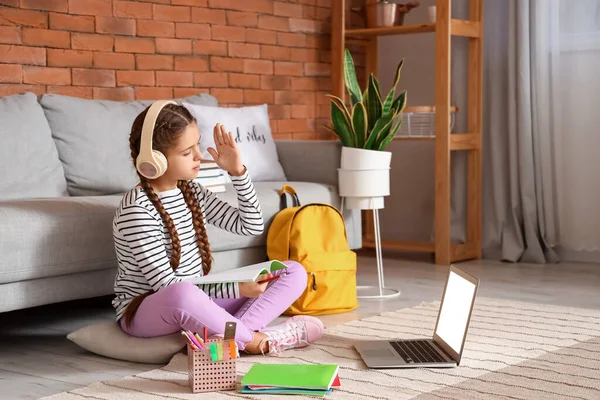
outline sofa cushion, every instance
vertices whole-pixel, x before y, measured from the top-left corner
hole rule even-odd
[[[0,275],[0,284],[10,282],[110,268],[117,266],[112,236],[112,221],[117,206],[123,195],[111,196],[79,197],[66,197],[51,199],[27,200],[0,202],[0,219],[3,223],[4,229],[0,230]]]
[[[131,158],[129,139],[132,124],[137,115],[153,102],[151,101],[127,101],[89,100],[54,94],[41,96],[40,102],[47,118],[58,150],[59,157],[63,164],[69,192],[72,196],[90,196],[122,193],[134,186],[139,181]],[[207,94],[201,94],[177,100],[210,106],[217,106],[216,98]]]
[[[43,111],[37,101],[36,94],[27,93],[0,98],[0,200],[52,197],[58,197],[68,195],[66,182],[62,165],[59,160],[57,150],[52,138],[50,128]]]
[[[0,258],[0,284],[22,280],[110,268],[114,267],[116,272],[116,261],[112,233],[112,222],[116,208],[123,195],[110,196],[70,197],[51,199],[0,202],[0,219],[3,223],[3,228],[0,232],[0,254],[6,255]],[[267,229],[259,236],[240,236],[222,230],[209,224],[207,229],[212,252],[215,252],[266,245]],[[292,185],[297,191],[302,204],[313,202],[323,202],[339,206],[339,199],[335,188],[328,185],[303,182],[285,182]],[[263,212],[266,229],[270,225],[280,206],[278,191],[284,182],[257,182],[255,186]],[[234,188],[228,183],[226,193],[222,193],[218,196],[232,205],[237,205]]]

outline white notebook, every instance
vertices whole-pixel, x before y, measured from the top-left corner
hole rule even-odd
[[[282,269],[287,268],[287,266],[281,262],[276,260],[272,260],[243,267],[236,268],[225,271],[216,272],[200,277],[193,278],[186,280],[195,284],[205,284],[229,282],[254,282],[262,274],[267,274]]]

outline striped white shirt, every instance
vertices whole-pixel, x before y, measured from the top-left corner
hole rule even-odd
[[[177,188],[163,192],[157,192],[158,197],[175,224],[181,247],[179,267],[174,273],[170,265],[171,245],[170,234],[159,213],[141,187],[136,187],[125,194],[117,209],[113,222],[113,235],[118,264],[118,270],[115,280],[115,298],[112,303],[116,310],[117,321],[122,316],[127,306],[133,298],[151,290],[157,291],[171,284],[203,275],[201,255],[197,245],[197,236],[192,224],[192,213],[185,202],[182,192]],[[264,229],[262,213],[254,187],[247,173],[239,177],[230,177],[237,194],[238,209],[221,200],[212,192],[192,180],[190,184],[207,223],[240,235],[260,235]],[[239,288],[237,283],[199,285],[209,296],[217,298],[239,298]]]

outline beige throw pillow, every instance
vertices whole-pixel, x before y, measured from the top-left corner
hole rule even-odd
[[[91,352],[107,357],[134,362],[145,363],[167,363],[177,353],[185,347],[185,340],[179,332],[168,335],[151,338],[139,338],[133,337],[125,333],[118,325],[116,321],[109,321],[107,322],[97,323],[82,328],[69,334],[67,338],[81,347]]]

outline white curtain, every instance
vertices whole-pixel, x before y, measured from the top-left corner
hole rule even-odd
[[[556,67],[552,49],[557,39],[552,34],[553,3],[557,5],[559,0],[485,0],[484,8],[483,135],[483,257],[516,262],[557,262],[558,258],[554,249],[558,235],[558,202],[556,192],[556,150],[555,130],[560,100],[553,91]],[[452,65],[452,102],[465,111],[467,103],[467,44],[465,40],[453,40]],[[461,240],[464,235],[465,191],[462,185],[453,185],[453,238]],[[453,177],[455,182],[464,182],[466,160],[463,154],[457,154],[453,159]],[[468,18],[468,0],[453,2],[453,14],[458,18]],[[466,113],[459,113],[455,131],[466,131]]]
[[[562,259],[597,260],[600,256],[600,132],[600,30],[600,0],[485,0],[484,17],[483,164],[483,237],[484,257],[511,261],[534,262],[553,262]],[[465,156],[457,154],[453,159],[453,222],[452,234],[455,240],[464,240],[465,191],[464,184]],[[453,40],[452,65],[452,102],[465,111],[467,102],[466,91],[466,41]],[[468,18],[468,1],[453,1],[453,15],[458,18]],[[466,113],[459,113],[455,131],[466,131]],[[582,253],[593,254],[589,257],[578,255]]]
[[[558,45],[552,48],[554,58],[557,60],[558,77],[554,82],[556,96],[560,97],[560,113],[559,117],[560,129],[556,130],[557,141],[556,154],[557,163],[556,168],[558,206],[559,234],[555,244],[572,251],[600,251],[600,77],[600,0],[558,0],[560,5],[552,9],[556,12],[551,21],[551,32],[558,37]]]

